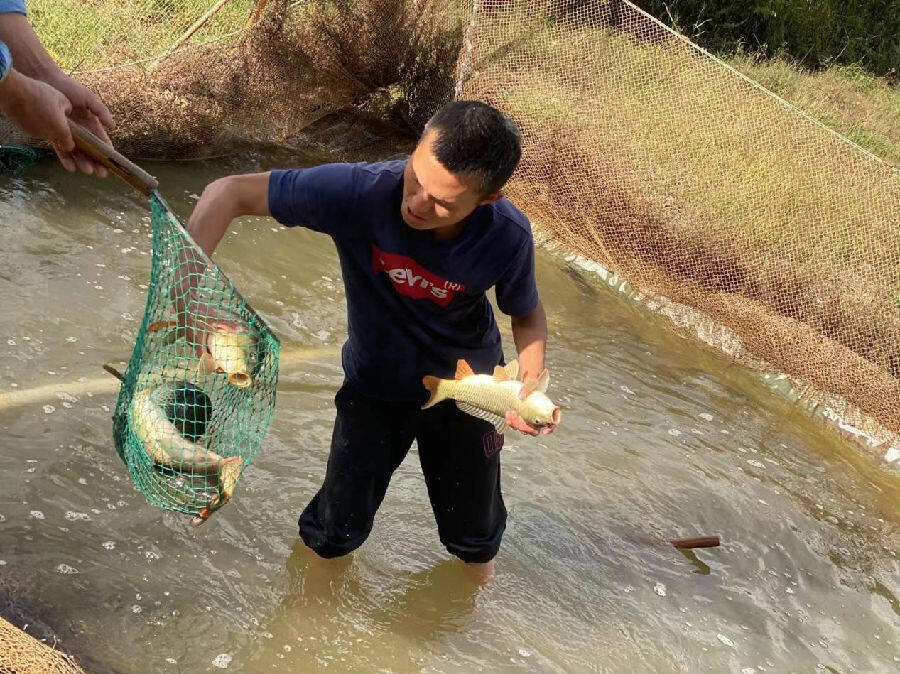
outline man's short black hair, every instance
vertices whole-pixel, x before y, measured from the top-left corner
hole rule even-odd
[[[455,174],[475,177],[480,181],[482,194],[486,195],[496,193],[506,184],[519,162],[521,155],[521,143],[519,131],[513,122],[494,107],[478,101],[461,100],[446,104],[427,122],[423,135],[435,130],[436,134],[433,148],[436,157],[443,167]]]

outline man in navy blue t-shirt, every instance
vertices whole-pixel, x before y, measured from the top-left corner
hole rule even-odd
[[[270,215],[287,226],[301,225],[330,236],[337,246],[348,304],[348,338],[342,356],[346,380],[335,398],[337,414],[324,484],[299,518],[300,538],[321,557],[339,557],[357,548],[367,537],[392,475],[415,440],[442,543],[480,579],[490,578],[507,516],[501,495],[499,453],[503,440],[489,423],[459,411],[451,401],[421,411],[427,396],[422,376],[453,377],[457,359],[466,359],[476,372],[490,373],[503,359],[500,336],[486,292],[495,287],[499,309],[510,316],[522,379],[535,376],[544,368],[546,321],[535,284],[533,240],[528,219],[500,193],[521,158],[520,137],[513,123],[492,107],[475,101],[456,101],[442,108],[429,122],[410,159],[377,163],[329,164],[311,168],[225,177],[207,186],[187,226],[197,243],[211,255],[233,218],[243,215]],[[507,423],[526,434],[538,434],[517,415],[508,414]]]

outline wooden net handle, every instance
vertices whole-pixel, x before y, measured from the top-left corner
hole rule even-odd
[[[147,196],[158,188],[158,182],[155,178],[122,155],[87,129],[69,119],[70,128],[77,148],[81,151],[100,163]]]

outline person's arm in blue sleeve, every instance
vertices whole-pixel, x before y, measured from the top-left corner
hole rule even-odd
[[[0,95],[0,111],[30,136],[47,141],[55,150],[65,168],[106,176],[106,169],[86,155],[74,150],[74,143],[68,125],[68,117],[84,125],[106,142],[111,142],[106,132],[113,127],[112,115],[99,96],[65,73],[58,65],[43,46],[28,21],[22,0],[0,0],[0,39],[8,49],[11,59]]]
[[[0,0],[0,14],[7,13],[18,13],[23,15],[27,14],[26,6],[24,0]]]
[[[523,381],[539,376],[545,367],[545,356],[548,330],[545,312],[539,298],[536,284],[533,241],[530,236],[524,239],[508,267],[495,286],[498,307],[504,313],[511,316],[511,325],[519,366],[519,378]],[[505,421],[512,427],[526,434],[533,435],[552,432],[556,425],[551,425],[540,431],[530,426],[516,412],[509,412]]]
[[[496,283],[495,287],[498,307],[503,313],[513,317],[526,315],[535,310],[538,304],[538,294],[535,276],[534,249],[533,241],[530,237],[524,237],[506,269]]]
[[[309,168],[272,171],[269,183],[268,201],[271,215],[278,221],[287,226],[301,226],[333,236],[339,236],[347,230],[343,228],[355,225],[354,211],[359,185],[358,165],[346,163],[332,163]]]
[[[355,177],[356,166],[352,164],[326,164],[306,169],[276,170],[263,173],[227,176],[210,183],[204,190],[188,222],[187,229],[197,244],[211,256],[233,220],[242,216],[271,216],[286,226],[303,226],[316,231],[335,234],[342,224],[351,220],[357,189]]]

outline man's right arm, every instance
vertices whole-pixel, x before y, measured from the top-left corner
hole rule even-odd
[[[228,176],[218,180],[207,186],[196,206],[187,227],[192,237],[209,256],[213,252],[233,219],[244,215],[271,216],[286,226],[300,226],[333,236],[343,236],[356,231],[358,208],[359,183],[355,164],[333,163],[303,169],[277,170],[265,173]]]
[[[270,216],[268,200],[269,172],[253,174],[234,175],[219,179],[209,184],[204,190],[188,222],[187,229],[191,236],[207,255],[211,256],[233,220],[238,217],[250,215],[261,216]]]

